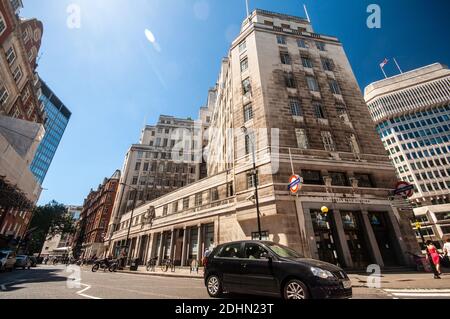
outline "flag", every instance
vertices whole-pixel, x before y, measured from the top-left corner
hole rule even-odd
[[[381,68],[384,68],[386,64],[388,64],[389,61],[386,57],[384,60],[380,65]]]

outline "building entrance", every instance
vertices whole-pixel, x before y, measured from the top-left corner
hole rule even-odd
[[[320,210],[311,210],[311,215],[316,243],[319,257],[320,260],[333,264],[341,266],[344,264],[340,259],[338,254],[336,245],[337,241],[337,235],[334,230],[332,217],[332,212],[327,214],[323,214]]]
[[[369,212],[369,218],[371,226],[375,235],[378,246],[385,266],[394,266],[399,265],[399,263],[393,242],[392,237],[392,232],[389,225],[387,216],[387,212]]]

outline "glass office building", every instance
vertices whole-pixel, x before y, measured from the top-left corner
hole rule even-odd
[[[414,212],[421,225],[421,233],[428,239],[433,241],[438,249],[450,234],[450,71],[447,66],[437,63],[373,83],[366,88],[366,100],[377,130],[388,153],[396,169],[399,180],[406,181],[414,185],[415,191],[410,200],[414,208]],[[416,233],[420,243],[420,233]]]
[[[43,104],[44,109],[47,117],[45,124],[45,135],[39,146],[31,165],[31,170],[40,184],[42,185],[51,163],[70,119],[71,113],[67,108],[51,90],[44,81],[41,80],[41,91],[40,100]]]

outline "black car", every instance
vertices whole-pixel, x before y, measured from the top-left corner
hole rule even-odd
[[[204,278],[207,291],[211,297],[219,297],[225,292],[264,295],[281,297],[285,299],[311,299],[352,298],[352,287],[351,282],[346,273],[340,268],[334,265],[316,260],[305,258],[295,251],[282,245],[267,241],[240,241],[220,245],[216,247],[210,255],[204,259],[205,267]]]

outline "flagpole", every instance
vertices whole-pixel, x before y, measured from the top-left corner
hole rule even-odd
[[[383,67],[380,67],[385,77],[386,79],[387,77],[387,76],[385,72]]]
[[[311,23],[311,22],[308,12],[306,5],[305,3],[304,5],[303,5],[306,16],[309,23]]]
[[[248,0],[245,0],[246,4],[246,9],[247,17],[248,19],[250,15],[249,8]]]
[[[401,74],[403,74],[403,72],[398,63],[396,59],[394,57],[393,59],[397,67]]]

